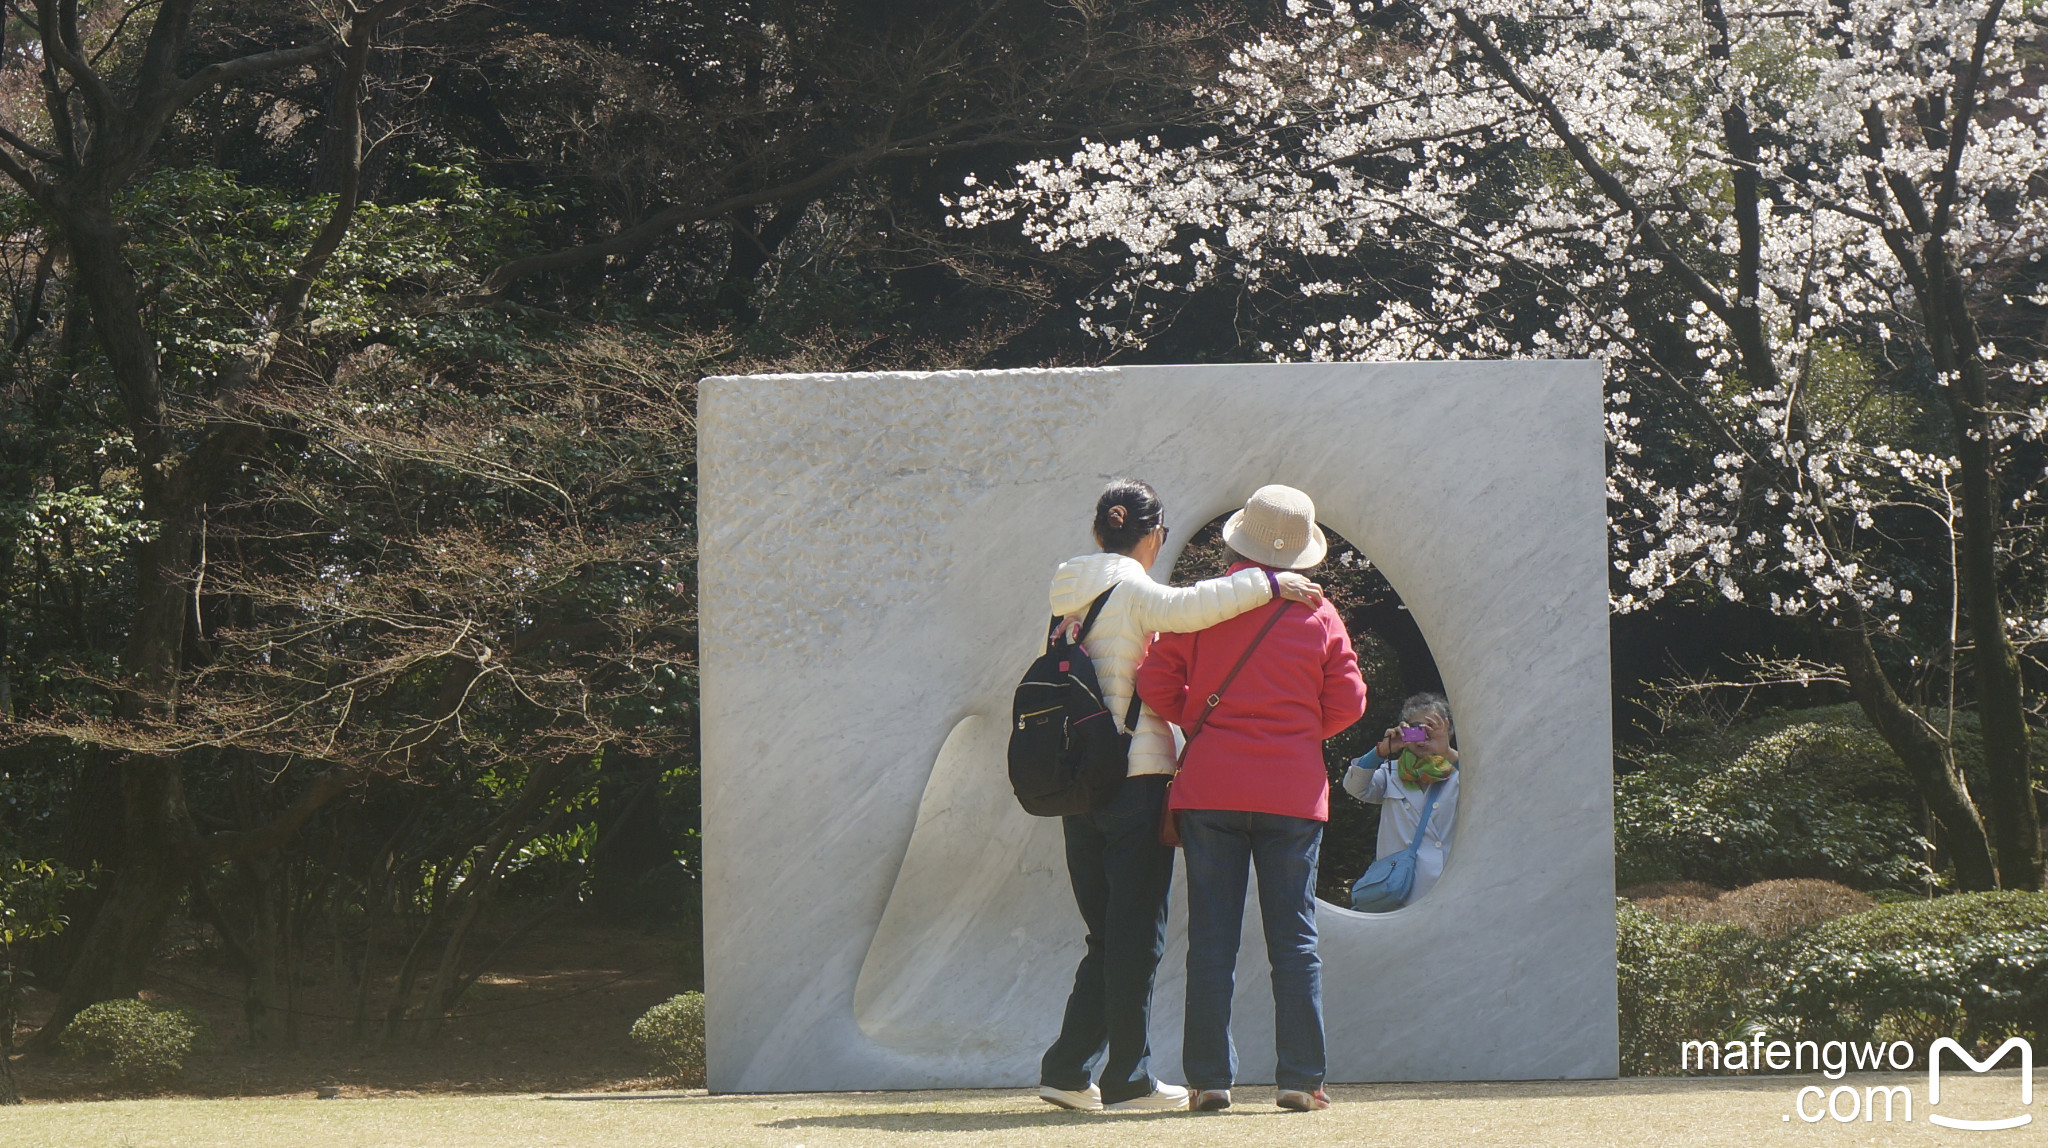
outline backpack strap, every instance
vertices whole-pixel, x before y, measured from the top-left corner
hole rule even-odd
[[[1077,645],[1083,640],[1104,607],[1109,596],[1120,583],[1116,583],[1104,591],[1092,601],[1074,641]],[[1063,620],[1062,615],[1053,615],[1049,624],[1044,652],[1049,653],[1052,647],[1053,639],[1057,634]]]
[[[1122,583],[1118,582],[1102,592],[1092,603],[1075,637],[1076,645],[1084,640],[1103,609],[1111,593]],[[1132,694],[1124,725],[1126,732],[1134,732],[1140,718],[1142,700],[1137,694],[1134,681]],[[1048,632],[1046,650],[1050,652],[1052,639],[1057,632],[1062,618],[1054,615]]]
[[[1092,603],[1075,637],[1075,644],[1083,642],[1095,621],[1104,608],[1108,599],[1120,583],[1116,583],[1101,593]]]
[[[1114,584],[1095,599],[1076,636],[1076,643],[1083,641],[1094,622],[1104,607],[1110,595],[1121,582]],[[1134,666],[1133,690],[1124,725],[1125,732],[1134,733],[1140,717],[1142,701],[1135,689],[1135,668]]]

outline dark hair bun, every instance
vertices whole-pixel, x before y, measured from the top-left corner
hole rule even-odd
[[[1107,486],[1098,500],[1094,520],[1094,533],[1105,550],[1126,553],[1162,522],[1163,508],[1154,490],[1146,483],[1137,479],[1117,478]]]

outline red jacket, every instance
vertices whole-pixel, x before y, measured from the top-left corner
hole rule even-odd
[[[1344,623],[1328,601],[1313,611],[1298,603],[1279,603],[1253,610],[1193,634],[1160,634],[1137,672],[1137,688],[1144,701],[1163,717],[1185,729],[1198,718],[1207,700],[1274,612],[1284,604],[1286,611],[1246,662],[1187,753],[1172,787],[1171,808],[1242,810],[1327,820],[1329,787],[1321,743],[1360,719],[1368,695]],[[1232,572],[1255,565],[1242,560]]]

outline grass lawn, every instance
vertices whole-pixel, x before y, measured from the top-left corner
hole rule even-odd
[[[1349,1144],[1413,1148],[1693,1145],[1909,1144],[1970,1142],[2048,1144],[2048,1102],[2022,1109],[2016,1071],[1976,1076],[1960,1071],[1943,1079],[1942,1114],[1986,1120],[2041,1109],[2031,1127],[1993,1134],[1947,1130],[1927,1123],[1925,1074],[1854,1076],[1839,1082],[1813,1077],[1481,1084],[1332,1086],[1333,1108],[1307,1115],[1273,1109],[1270,1088],[1239,1090],[1239,1107],[1222,1114],[1085,1114],[1058,1111],[1019,1091],[991,1091],[633,1098],[630,1093],[576,1101],[525,1095],[316,1100],[308,1097],[44,1103],[0,1110],[0,1148],[192,1148],[221,1145],[291,1148],[752,1148],[908,1148],[1058,1144],[1112,1148]],[[1828,1088],[1902,1084],[1912,1091],[1913,1120],[1867,1121],[1803,1123],[1792,1111],[1796,1093],[1807,1083]]]

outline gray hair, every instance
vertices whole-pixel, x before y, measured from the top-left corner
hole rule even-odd
[[[1434,692],[1422,692],[1411,696],[1403,702],[1399,720],[1404,724],[1414,725],[1419,723],[1420,719],[1429,714],[1440,716],[1447,725],[1454,727],[1447,699],[1443,694]]]

